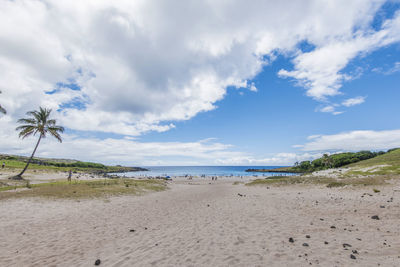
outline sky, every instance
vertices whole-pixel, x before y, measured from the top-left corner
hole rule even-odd
[[[169,165],[226,165],[285,166],[298,161],[315,159],[325,153],[366,150],[385,150],[400,146],[400,6],[399,0],[338,0],[334,1],[308,0],[300,1],[278,0],[231,1],[219,0],[145,0],[131,1],[93,0],[71,1],[47,0],[0,0],[0,105],[8,111],[6,115],[0,114],[0,153],[30,155],[38,136],[20,140],[15,130],[18,119],[40,106],[50,108],[58,123],[66,128],[61,145],[51,136],[43,140],[36,156],[74,159],[132,166]]]

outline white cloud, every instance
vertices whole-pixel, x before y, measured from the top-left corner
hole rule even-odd
[[[322,108],[319,110],[322,112],[330,113],[334,112],[335,108],[334,106],[326,106]]]
[[[400,12],[397,12],[394,18],[385,22],[380,30],[376,31],[362,29],[355,32],[350,31],[346,34],[338,36],[333,36],[316,47],[313,51],[305,53],[300,53],[294,60],[294,70],[288,71],[283,69],[279,71],[279,75],[283,77],[290,77],[296,79],[300,85],[307,89],[307,95],[318,100],[326,100],[326,97],[341,94],[340,89],[344,81],[352,79],[353,77],[341,72],[350,61],[356,57],[373,51],[377,49],[399,41],[400,39]],[[361,72],[358,69],[357,73]],[[359,77],[359,74],[354,75]]]
[[[3,92],[2,104],[13,118],[18,118],[25,112],[43,105],[55,108],[62,107],[63,111],[58,114],[58,118],[63,125],[75,130],[98,131],[137,135],[150,131],[165,131],[175,126],[170,121],[187,120],[199,113],[214,109],[216,102],[224,98],[227,86],[244,87],[256,92],[254,84],[248,82],[279,54],[289,55],[296,54],[294,71],[281,70],[279,75],[294,78],[307,87],[307,94],[317,99],[338,94],[341,83],[349,77],[340,72],[354,57],[400,40],[400,17],[397,13],[393,20],[386,21],[380,30],[373,32],[369,26],[375,13],[384,1],[340,0],[328,5],[320,1],[235,1],[121,1],[101,0],[95,1],[17,0],[0,2],[0,88]],[[55,88],[58,82],[78,84],[82,90],[74,91],[64,87],[52,95],[44,93]],[[295,48],[303,40],[315,45],[315,50],[304,54]]]
[[[225,159],[218,159],[216,162],[223,165],[240,165],[263,166],[291,166],[296,162],[300,162],[306,160],[313,160],[322,156],[323,153],[277,153],[268,157],[257,158],[249,156],[233,157]]]
[[[274,165],[278,166],[291,165],[297,161],[314,159],[320,156],[322,153],[279,153],[271,155],[267,157],[257,157],[249,153],[241,152],[231,145],[218,142],[215,138],[211,138],[190,142],[143,142],[129,136],[119,139],[111,138],[101,139],[94,137],[84,137],[71,134],[63,134],[63,143],[58,143],[54,138],[50,137],[43,139],[37,151],[36,156],[43,157],[75,159],[85,161],[98,162],[108,164],[123,164],[129,166],[142,166],[157,165],[161,166],[170,165],[174,166],[191,165],[260,165],[269,166]],[[14,123],[10,116],[6,115],[0,119],[0,129],[4,129],[0,134],[0,141],[1,153],[30,156],[37,140],[34,136],[23,140],[19,139],[13,127]]]
[[[358,97],[346,99],[346,100],[342,102],[342,105],[348,107],[361,104],[365,102],[365,98],[367,97],[358,96]]]
[[[296,147],[304,151],[339,151],[337,150],[346,151],[373,150],[383,150],[400,147],[400,130],[375,131],[361,130],[359,131],[353,131],[330,135],[322,135],[310,136],[308,139],[309,141],[303,145],[297,145]]]
[[[386,75],[390,75],[400,71],[400,62],[395,62],[391,67],[386,69],[380,68],[376,68],[372,69],[372,71]]]

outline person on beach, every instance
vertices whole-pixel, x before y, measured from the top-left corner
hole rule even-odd
[[[5,166],[5,162],[3,162],[2,165],[2,170]]]
[[[68,182],[71,182],[72,174],[72,170],[69,170],[68,178]]]

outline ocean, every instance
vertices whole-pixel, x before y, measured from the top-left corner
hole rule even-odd
[[[265,176],[288,175],[297,175],[293,173],[270,173],[248,172],[244,171],[247,169],[272,169],[281,167],[285,166],[147,166],[148,171],[131,172],[123,173],[117,175],[132,177],[133,176],[153,177],[162,176],[172,176],[170,177],[179,176],[221,176],[233,176],[237,177],[244,176],[253,176],[255,175],[260,177]]]

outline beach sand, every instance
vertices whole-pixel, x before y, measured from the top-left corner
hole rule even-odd
[[[400,266],[400,185],[380,186],[381,193],[374,193],[370,187],[327,188],[323,186],[306,185],[249,187],[242,184],[235,185],[225,180],[214,182],[210,180],[170,181],[169,190],[138,196],[125,196],[102,199],[79,200],[15,199],[0,202],[0,266],[93,266],[98,258],[101,266],[311,266]],[[371,219],[378,214],[379,220]],[[294,242],[289,242],[289,238],[293,238]]]

